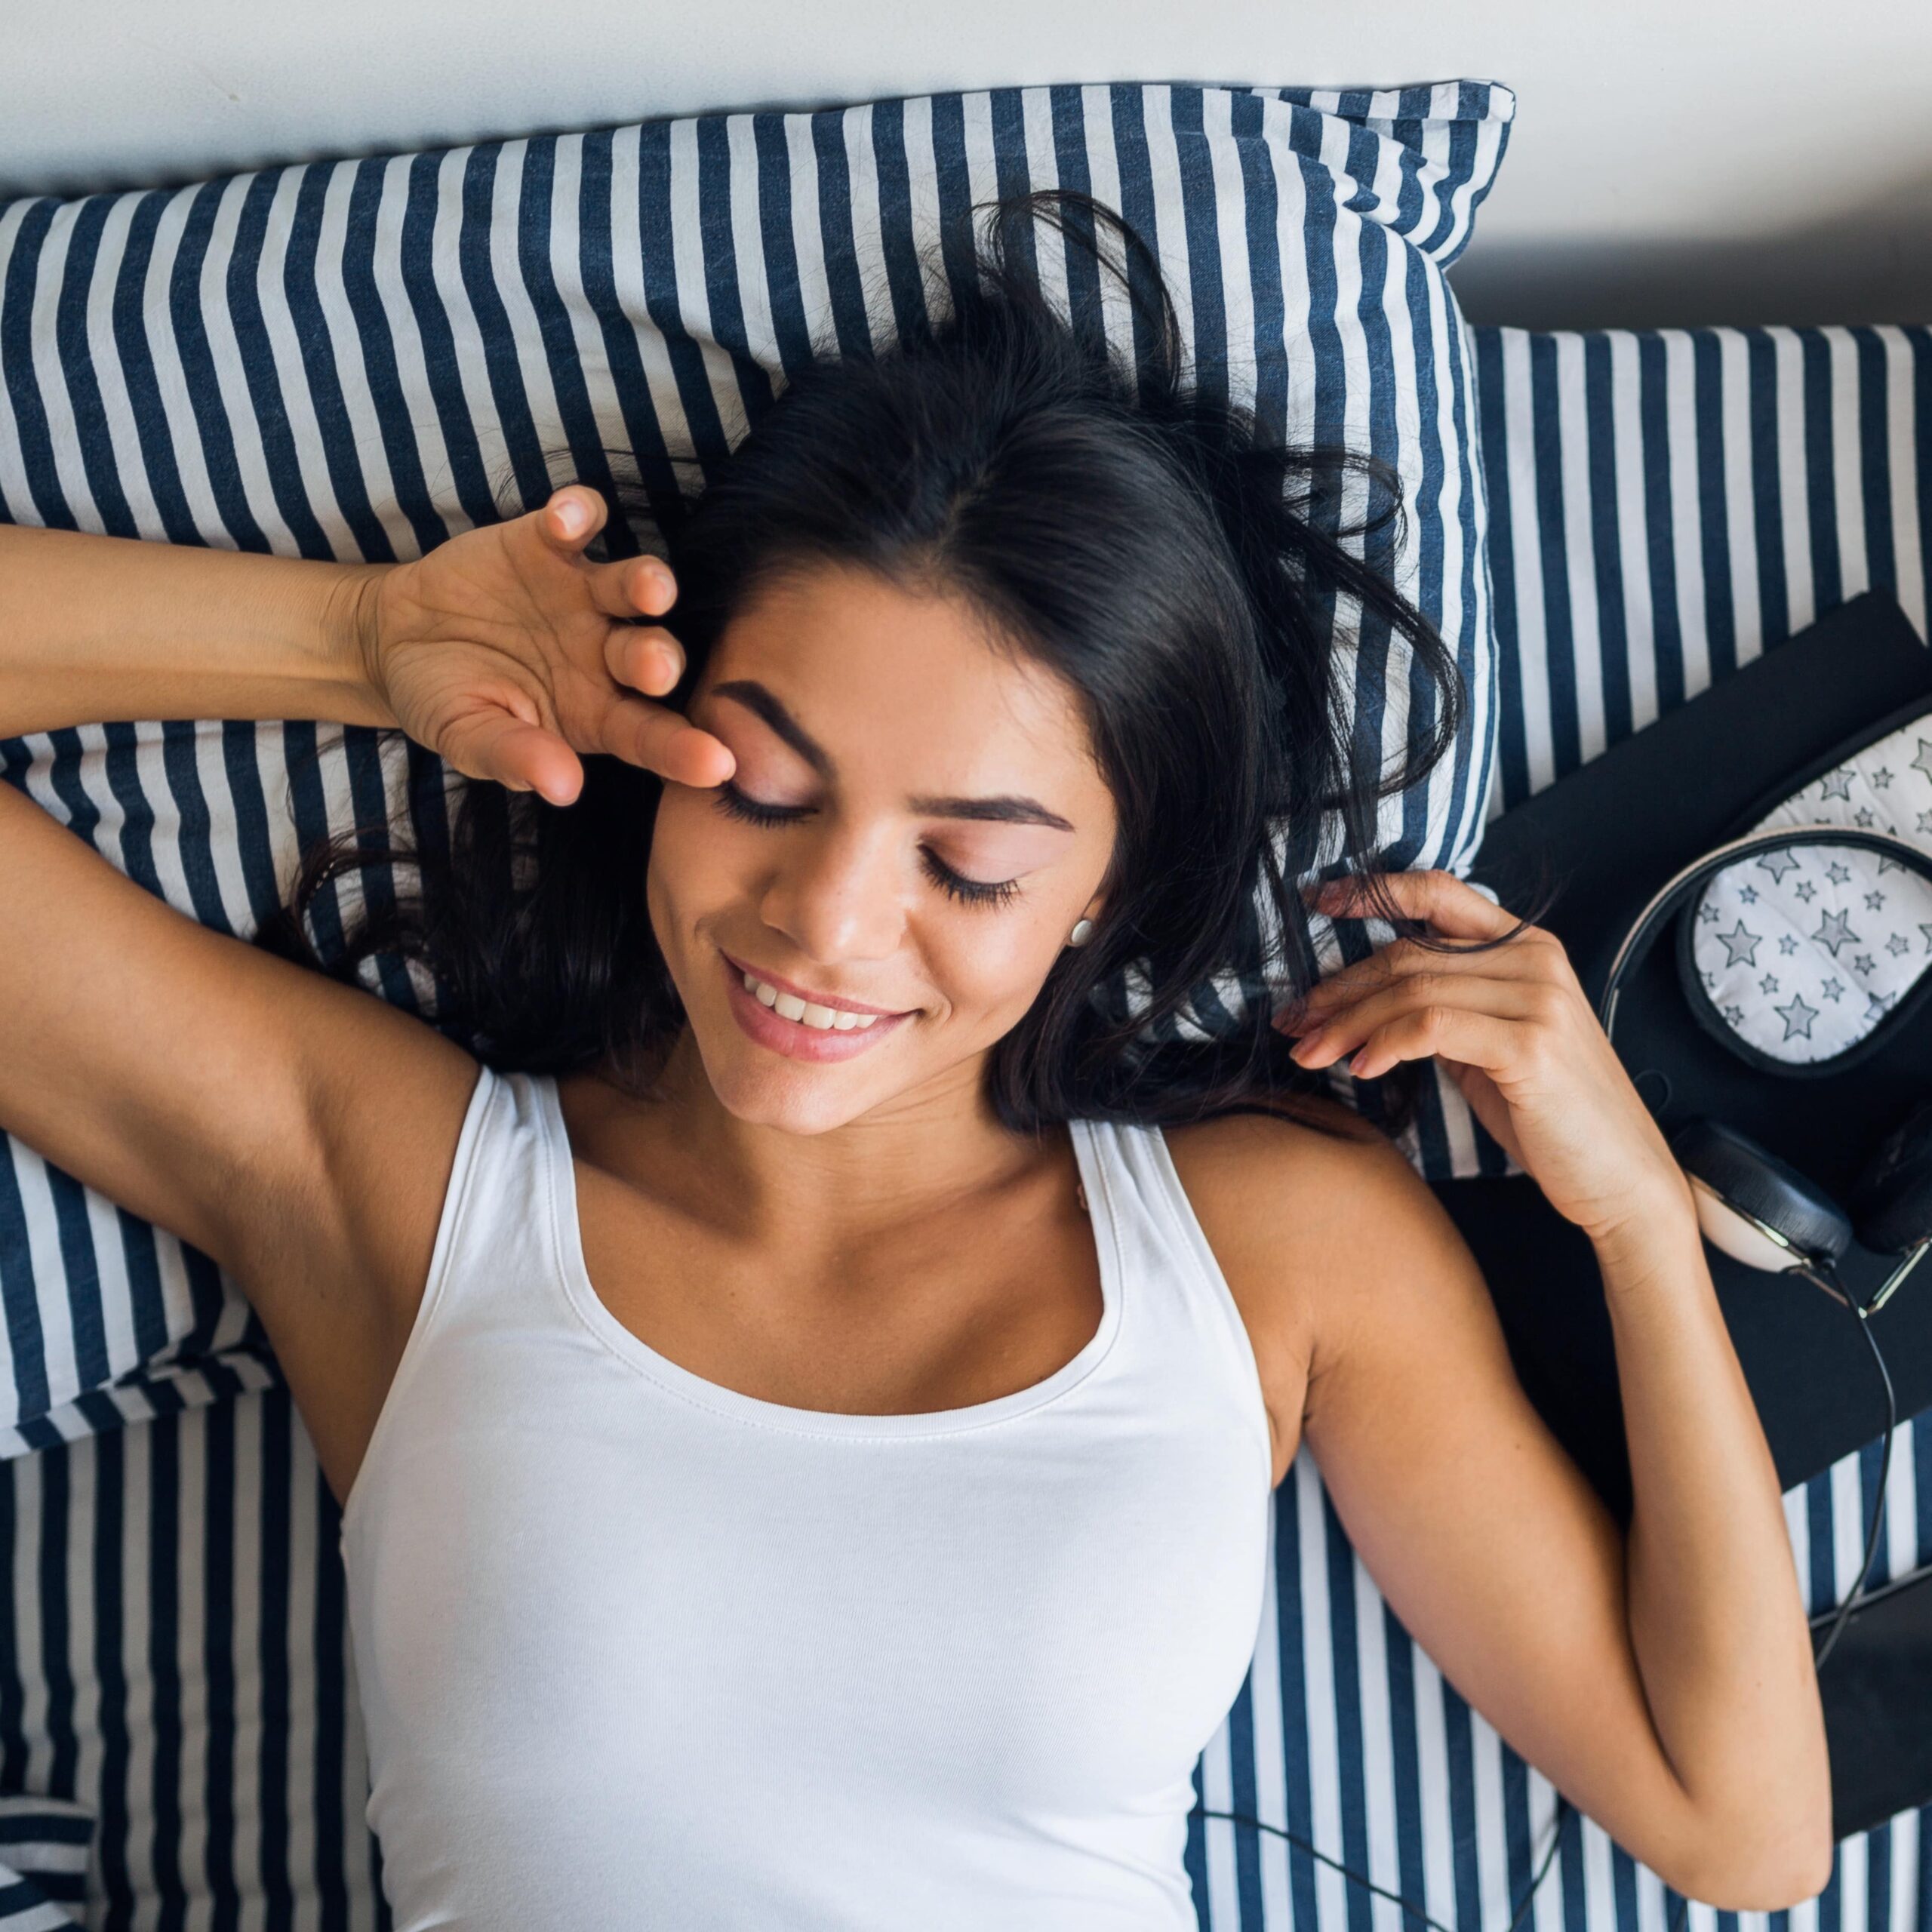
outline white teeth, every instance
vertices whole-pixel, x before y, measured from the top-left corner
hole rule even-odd
[[[746,971],[742,974],[744,987],[765,1006],[775,1010],[781,1017],[819,1030],[844,1031],[871,1028],[880,1015],[861,1014],[802,1000],[792,995],[782,992]]]

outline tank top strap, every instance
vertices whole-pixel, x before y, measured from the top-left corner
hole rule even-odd
[[[553,1080],[525,1074],[500,1074],[481,1066],[458,1134],[421,1300],[355,1480],[343,1505],[345,1526],[358,1508],[388,1441],[414,1399],[411,1391],[439,1359],[475,1343],[497,1343],[509,1333],[549,1327],[569,1318],[556,1265],[556,1141],[563,1138]]]
[[[458,1138],[416,1328],[422,1332],[441,1324],[460,1303],[463,1318],[485,1318],[491,1303],[517,1303],[518,1315],[527,1319],[534,1300],[565,1313],[560,1285],[559,1189],[574,1180],[554,1078],[524,1072],[500,1073],[484,1066],[479,1072]]]
[[[1082,1120],[1072,1124],[1088,1151],[1090,1212],[1097,1177],[1120,1261],[1123,1297],[1131,1315],[1124,1339],[1131,1357],[1169,1380],[1183,1371],[1207,1379],[1214,1399],[1228,1404],[1226,1413],[1241,1417],[1256,1439],[1267,1486],[1271,1488],[1273,1454],[1265,1394],[1247,1327],[1179,1177],[1164,1136],[1157,1126]]]

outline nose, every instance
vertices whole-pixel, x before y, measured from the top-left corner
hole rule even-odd
[[[802,955],[823,964],[884,960],[899,949],[904,930],[903,872],[888,828],[872,831],[829,823],[786,840],[784,860],[763,892],[760,912],[766,924],[788,938]]]

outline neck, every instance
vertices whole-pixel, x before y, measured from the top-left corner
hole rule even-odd
[[[1039,1159],[1040,1143],[1015,1134],[999,1121],[986,1097],[986,1055],[977,1055],[927,1083],[834,1128],[811,1135],[740,1119],[718,1102],[688,1028],[672,1044],[652,1084],[653,1100],[642,1106],[607,1084],[585,1127],[593,1143],[577,1151],[662,1195],[672,1195],[696,1217],[746,1239],[780,1241],[796,1253],[835,1248],[969,1199],[1013,1180]]]

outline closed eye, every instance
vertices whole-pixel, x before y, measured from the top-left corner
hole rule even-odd
[[[1011,879],[997,883],[971,880],[953,870],[928,848],[921,848],[921,860],[929,878],[951,897],[962,902],[980,905],[998,905],[1009,903],[1020,891],[1018,881]]]
[[[728,780],[714,788],[715,801],[727,815],[752,824],[768,826],[795,823],[813,808],[804,806],[780,806],[769,804],[751,798]]]
[[[1020,891],[1019,881],[986,881],[969,878],[952,868],[928,848],[921,848],[921,865],[932,882],[958,902],[979,905],[998,905],[1009,903]],[[718,809],[739,821],[769,828],[797,823],[816,808],[804,805],[780,806],[768,804],[749,796],[728,780],[712,789]]]

